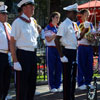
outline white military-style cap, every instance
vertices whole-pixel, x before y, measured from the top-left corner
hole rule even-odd
[[[63,10],[70,11],[75,11],[79,12],[78,8],[78,4],[76,3],[72,5],[70,5],[68,6],[63,8]]]
[[[9,8],[5,5],[1,5],[0,8],[0,13],[8,13],[7,8]]]
[[[18,7],[22,7],[22,5],[33,4],[34,5],[35,4],[34,0],[21,0],[17,5]]]

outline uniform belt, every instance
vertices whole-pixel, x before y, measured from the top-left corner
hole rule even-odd
[[[87,46],[85,47],[91,46],[91,45],[79,44],[79,46]]]
[[[48,47],[52,47],[56,48],[56,46],[46,46]]]
[[[0,53],[8,53],[8,50],[0,50]]]

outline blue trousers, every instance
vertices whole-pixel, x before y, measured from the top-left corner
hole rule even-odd
[[[60,57],[58,51],[55,47],[46,47],[46,54],[47,68],[48,80],[49,88],[51,89],[56,88],[56,89],[60,87],[61,83],[61,76],[62,68],[62,64],[60,60]]]
[[[78,86],[84,85],[82,84],[89,85],[90,84],[92,80],[93,70],[93,51],[92,46],[79,46],[78,49]]]

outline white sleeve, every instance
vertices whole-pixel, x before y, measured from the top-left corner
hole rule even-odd
[[[47,30],[46,32],[45,30],[45,36],[51,36],[52,35],[52,31],[51,30]]]
[[[92,32],[95,33],[96,33],[96,30],[93,26]]]
[[[20,27],[17,21],[15,20],[12,25],[11,36],[14,37],[14,38],[16,41],[19,37],[20,31]]]
[[[45,34],[44,29],[42,29],[41,34],[41,38],[44,39],[45,39]]]
[[[61,23],[58,29],[57,36],[63,36],[63,35],[65,31],[64,28],[65,30],[65,25]]]
[[[92,27],[91,32],[95,34],[96,33],[96,29],[94,27],[92,23],[91,24]]]

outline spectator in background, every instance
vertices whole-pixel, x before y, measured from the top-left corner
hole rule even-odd
[[[61,76],[62,68],[62,64],[60,60],[60,57],[58,51],[56,47],[56,45],[54,41],[58,30],[58,24],[60,20],[60,13],[58,12],[53,12],[50,17],[49,25],[47,25],[45,29],[44,28],[45,34],[44,32],[45,36],[46,52],[47,69],[48,78],[48,82],[49,88],[51,92],[58,92],[62,91],[61,86]]]

